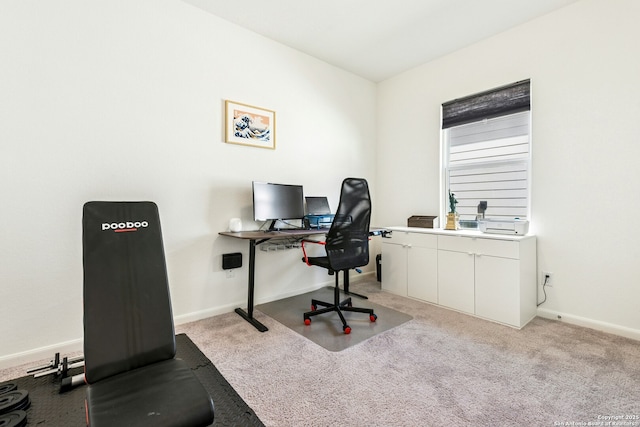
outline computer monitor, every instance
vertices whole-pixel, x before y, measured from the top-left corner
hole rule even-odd
[[[304,216],[303,186],[298,185],[279,184],[253,181],[252,185],[253,199],[253,212],[255,221],[272,221],[268,230],[275,230],[277,221],[281,220],[302,219]]]

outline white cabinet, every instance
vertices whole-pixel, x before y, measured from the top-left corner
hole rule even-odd
[[[400,243],[396,236],[392,236],[389,238],[384,238],[381,246],[382,250],[381,266],[382,274],[381,285],[382,289],[388,292],[403,296],[407,296],[407,262],[408,264],[407,248],[404,243]]]
[[[419,299],[429,302],[437,303],[438,299],[437,271],[437,250],[433,248],[417,246],[412,246],[408,253],[408,263],[407,296]]]
[[[389,292],[404,296],[408,296],[430,302],[437,303],[438,296],[437,277],[437,239],[435,235],[400,232],[394,232],[390,237],[382,239],[382,289]]]
[[[510,259],[480,255],[476,255],[475,264],[475,315],[515,326],[519,326],[525,323],[535,315],[535,309],[529,318],[520,319],[521,308],[519,305],[521,288],[517,285],[521,282],[519,277],[520,263],[518,259]],[[531,287],[535,290],[535,283]]]
[[[438,287],[439,295],[438,304],[471,314],[475,314],[474,267],[474,255],[468,253],[440,250],[438,253]]]
[[[398,294],[426,301],[473,315],[520,328],[536,315],[536,241],[534,236],[516,236],[488,235],[477,232],[454,232],[441,230],[421,229],[410,231],[405,228],[393,227],[392,238],[383,240],[383,266],[382,289]]]

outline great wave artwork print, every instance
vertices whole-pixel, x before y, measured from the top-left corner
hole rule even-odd
[[[271,149],[275,149],[275,111],[270,110],[226,100],[225,103],[225,139],[227,143],[238,144]]]

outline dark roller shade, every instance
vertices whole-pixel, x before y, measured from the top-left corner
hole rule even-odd
[[[530,81],[528,79],[451,101],[442,104],[442,128],[444,129],[468,123],[529,110],[530,108]]]

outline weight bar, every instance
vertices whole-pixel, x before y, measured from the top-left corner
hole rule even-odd
[[[55,353],[54,359],[50,361],[49,365],[44,365],[39,367],[33,368],[27,371],[27,374],[47,369],[57,368],[59,366],[60,360],[60,353]]]
[[[71,358],[66,357],[62,359],[62,364],[60,360],[60,353],[55,353],[54,359],[47,365],[45,365],[28,370],[27,373],[29,374],[37,372],[34,376],[34,378],[52,374],[67,376],[68,370],[76,367],[80,367],[84,366],[83,356]]]
[[[70,377],[62,378],[61,385],[59,393],[61,394],[70,390],[78,386],[85,384],[85,380],[84,373],[78,374]]]
[[[67,378],[68,370],[75,368],[82,367],[84,366],[84,359],[73,363],[69,363],[68,359],[63,357],[63,362],[56,367],[52,369],[34,374],[34,378],[38,378],[44,376],[52,374],[58,375],[62,375],[62,376]]]
[[[49,364],[28,370],[27,373],[35,373],[33,378],[37,378],[52,374],[58,376],[62,376],[61,387],[60,385],[59,393],[61,394],[85,383],[84,377],[84,373],[71,376],[69,376],[69,370],[82,367],[84,366],[84,360],[83,356],[71,358],[65,357],[60,362],[60,354],[56,353],[53,360],[51,360]],[[4,427],[1,423],[0,427]]]

